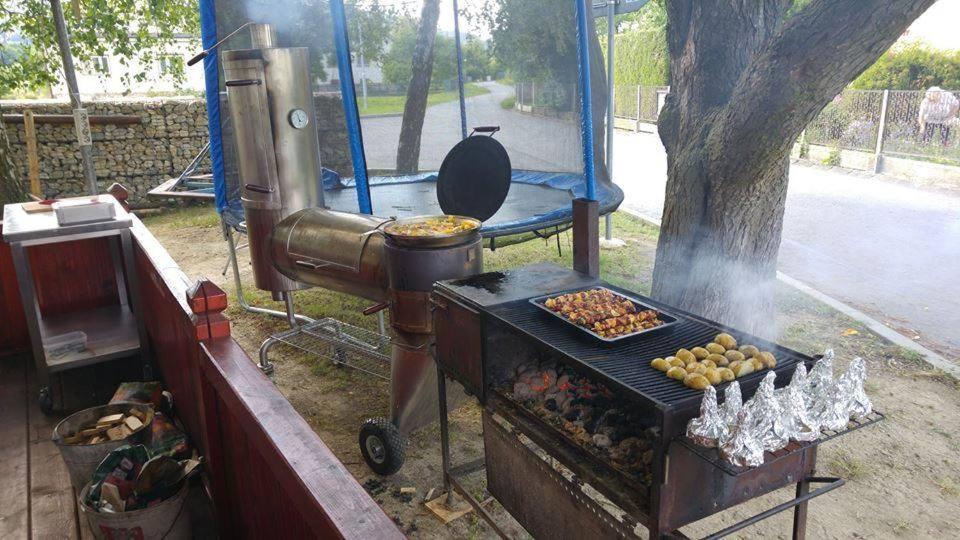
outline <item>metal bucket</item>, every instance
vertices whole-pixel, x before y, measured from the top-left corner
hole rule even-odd
[[[57,447],[68,469],[73,487],[78,492],[90,481],[92,475],[102,460],[112,451],[122,445],[139,443],[147,432],[153,417],[153,410],[151,405],[132,402],[116,402],[116,403],[90,408],[71,415],[60,422],[53,430],[52,440]],[[131,409],[138,409],[146,415],[144,426],[126,438],[113,441],[106,441],[91,445],[65,444],[62,439],[77,432],[81,427],[95,422],[103,416],[119,413],[126,413]]]
[[[77,502],[80,512],[81,528],[85,522],[96,539],[134,538],[144,540],[162,539],[171,540],[191,538],[192,534],[189,513],[185,509],[189,483],[185,481],[182,487],[175,496],[147,508],[128,512],[112,513],[100,513],[86,505],[85,501],[87,492],[92,487],[89,482],[81,491]]]

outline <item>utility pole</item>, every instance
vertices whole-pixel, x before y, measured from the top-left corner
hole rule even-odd
[[[49,0],[54,20],[58,44],[61,54],[65,78],[73,109],[74,123],[80,148],[82,164],[88,192],[93,195],[98,193],[97,179],[92,154],[92,135],[87,111],[83,107],[80,97],[70,45],[69,37],[60,0]]]

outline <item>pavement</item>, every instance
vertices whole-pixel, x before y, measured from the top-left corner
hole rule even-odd
[[[960,194],[925,190],[881,177],[796,162],[791,167],[778,269],[789,278],[853,308],[913,341],[918,342],[956,364],[960,358],[960,312],[957,308],[960,286]],[[614,140],[614,181],[626,192],[623,208],[657,219],[662,215],[666,175],[666,154],[656,134],[617,131]]]

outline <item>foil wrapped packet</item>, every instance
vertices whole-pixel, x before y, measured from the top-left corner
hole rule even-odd
[[[850,398],[850,415],[855,419],[859,420],[867,416],[873,411],[872,402],[866,393],[864,386],[866,375],[866,366],[864,360],[858,357],[853,360],[844,377],[848,377],[848,381],[842,384],[850,384],[849,392]]]
[[[737,416],[742,406],[742,395],[739,383],[738,381],[733,381],[726,388],[724,394],[724,400],[721,412],[725,423],[730,430],[737,423]]]
[[[788,386],[780,390],[779,397],[783,411],[782,424],[786,436],[790,439],[802,442],[809,442],[817,439],[820,433],[819,426],[809,413],[804,400],[804,390],[806,386],[807,371],[804,365],[799,363]]]
[[[832,389],[830,406],[825,410],[822,419],[824,429],[838,431],[847,427],[850,417],[862,418],[872,412],[872,404],[864,389],[864,383],[866,371],[865,362],[860,358],[855,358],[847,370],[834,384]]]
[[[716,390],[711,386],[705,390],[700,410],[700,416],[691,420],[688,424],[686,432],[687,437],[697,444],[706,447],[716,447],[728,436],[728,428],[717,402]]]
[[[736,466],[747,467],[753,467],[762,465],[764,461],[764,450],[759,434],[755,433],[756,425],[754,420],[752,408],[744,406],[738,411],[736,423],[727,439],[720,444],[720,453],[723,459]]]
[[[751,409],[754,425],[751,431],[758,437],[764,450],[772,452],[780,449],[787,445],[789,440],[783,421],[783,409],[780,401],[775,393],[774,384],[776,373],[771,371],[764,378],[754,396],[744,407]]]
[[[832,350],[827,350],[821,359],[817,361],[807,377],[804,387],[803,398],[810,417],[817,425],[822,425],[832,409],[834,384],[833,377],[833,364],[834,354]]]

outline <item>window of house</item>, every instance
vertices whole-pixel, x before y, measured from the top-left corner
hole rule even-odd
[[[104,56],[97,56],[92,58],[92,62],[95,72],[107,75],[110,73],[108,57]]]
[[[160,58],[160,69],[161,75],[174,75],[175,73],[182,72],[183,68],[183,58],[176,56],[164,56]]]

